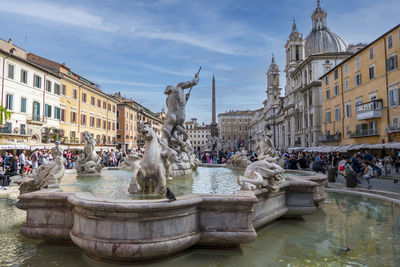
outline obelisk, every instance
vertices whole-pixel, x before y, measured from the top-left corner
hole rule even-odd
[[[213,73],[212,84],[212,121],[210,127],[211,125],[211,136],[218,136],[218,132],[216,120],[216,106],[215,85],[215,77]]]

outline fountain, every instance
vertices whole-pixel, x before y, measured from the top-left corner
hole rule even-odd
[[[95,142],[94,138],[90,132],[86,131],[83,132],[83,137],[85,140],[85,145],[83,151],[78,157],[78,159],[75,164],[75,168],[79,176],[80,175],[86,175],[84,176],[93,175],[99,175],[101,171],[101,170],[104,166],[100,163],[100,158],[95,151]]]
[[[316,193],[319,184],[311,180],[326,180],[325,175],[310,173],[297,173],[287,176],[277,163],[275,150],[268,140],[260,148],[269,150],[263,154],[259,161],[250,164],[246,161],[243,169],[212,168],[215,175],[203,180],[202,174],[207,168],[201,167],[193,171],[197,165],[183,126],[186,102],[189,98],[189,94],[183,95],[183,90],[198,84],[198,73],[196,79],[166,88],[168,113],[163,129],[163,137],[159,138],[148,124],[139,124],[139,131],[146,143],[146,149],[143,157],[132,157],[131,161],[126,162],[126,166],[132,166],[132,171],[123,176],[123,170],[118,170],[117,177],[110,179],[106,169],[101,178],[91,177],[100,183],[109,181],[114,194],[108,188],[102,196],[98,191],[104,191],[99,184],[91,190],[78,190],[73,186],[88,178],[76,178],[71,187],[61,185],[62,192],[58,189],[49,188],[20,195],[17,205],[20,209],[26,210],[26,224],[19,230],[24,236],[36,239],[43,239],[49,242],[70,242],[81,248],[90,257],[98,260],[114,262],[140,262],[166,258],[181,252],[194,245],[209,247],[231,248],[252,242],[257,238],[256,229],[281,217],[300,217],[317,212],[317,206],[324,198],[323,192]],[[94,151],[94,144],[90,134],[85,133],[86,145],[78,163],[79,177],[83,172],[94,174],[100,169]],[[231,188],[214,193],[215,184],[206,190],[195,191],[196,182],[201,180],[205,183],[214,183],[219,179],[225,182],[224,178],[229,181],[222,188]],[[170,202],[162,196],[168,183],[177,187],[171,187],[177,196],[177,200]],[[181,190],[187,181],[192,181],[191,190]],[[238,159],[243,158],[244,151]],[[131,180],[128,188],[129,175]],[[173,180],[166,180],[171,176]]]
[[[21,194],[31,192],[45,188],[58,188],[61,180],[64,176],[65,172],[65,159],[63,156],[62,150],[59,145],[61,144],[57,141],[54,148],[52,148],[51,152],[53,160],[46,163],[40,166],[30,175],[21,181],[20,190]]]

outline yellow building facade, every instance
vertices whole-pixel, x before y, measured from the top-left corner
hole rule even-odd
[[[118,101],[117,110],[117,140],[118,146],[122,151],[127,152],[132,149],[136,149],[140,146],[144,146],[144,140],[142,140],[138,132],[138,123],[147,123],[151,124],[154,131],[160,137],[163,135],[161,130],[166,113],[162,112],[158,113],[154,113],[140,104],[133,100],[128,98],[122,97],[120,93],[117,93],[112,96]]]
[[[85,143],[82,137],[84,131],[88,131],[92,134],[96,141],[97,145],[107,147],[112,147],[117,145],[116,135],[116,117],[118,100],[100,90],[96,84],[73,72],[66,66],[33,54],[29,54],[27,59],[54,71],[57,71],[61,76],[60,111],[60,141],[64,144],[72,145]]]
[[[369,144],[393,142],[400,142],[400,94],[399,90],[400,72],[398,65],[398,59],[400,55],[400,24],[388,31],[359,51],[328,71],[321,77],[322,85],[322,126],[320,140],[323,144],[328,145]]]

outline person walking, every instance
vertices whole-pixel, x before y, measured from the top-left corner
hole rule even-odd
[[[33,153],[31,158],[32,160],[32,169],[36,169],[38,168],[39,160],[39,156],[38,149],[36,149]]]
[[[26,158],[25,155],[25,150],[23,150],[20,155],[19,158],[20,167],[20,171],[19,172],[21,176],[24,174],[24,170]]]

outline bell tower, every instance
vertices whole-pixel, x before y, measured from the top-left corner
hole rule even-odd
[[[267,100],[270,106],[275,106],[279,104],[279,98],[281,93],[280,82],[280,71],[278,66],[275,61],[274,55],[272,53],[272,58],[271,63],[267,72]]]
[[[296,23],[293,17],[292,30],[290,34],[289,38],[285,46],[286,54],[286,65],[285,69],[286,77],[286,82],[285,93],[286,95],[290,93],[294,85],[290,79],[290,75],[301,63],[305,58],[305,41],[303,38],[302,34],[298,31]]]

